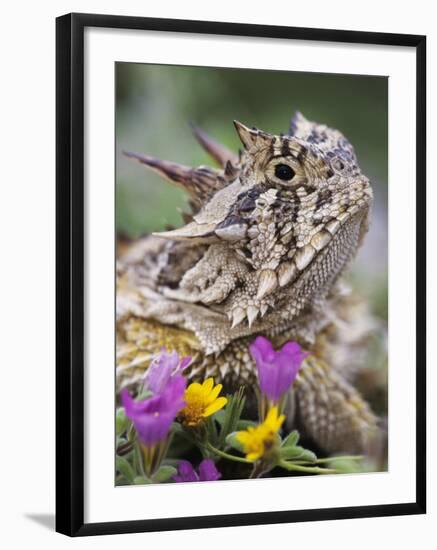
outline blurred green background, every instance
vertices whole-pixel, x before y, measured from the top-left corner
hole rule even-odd
[[[232,123],[233,118],[273,133],[287,132],[293,111],[299,110],[308,118],[341,130],[354,145],[362,170],[372,180],[375,196],[371,228],[349,275],[351,281],[370,302],[375,313],[384,322],[387,318],[387,194],[388,128],[388,80],[383,77],[292,72],[116,63],[116,222],[119,233],[132,238],[162,228],[167,224],[181,225],[180,208],[184,209],[185,197],[183,193],[139,164],[122,156],[122,150],[141,152],[189,165],[211,164],[210,160],[197,143],[191,133],[189,123],[194,122],[231,149],[238,150],[240,144]]]

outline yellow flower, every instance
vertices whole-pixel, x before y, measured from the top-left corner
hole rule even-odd
[[[185,400],[186,404],[179,415],[183,423],[188,426],[193,427],[198,425],[208,417],[221,409],[226,405],[227,401],[226,397],[218,397],[222,387],[221,383],[215,386],[213,378],[209,378],[202,383],[204,384],[194,383],[190,384],[185,391]]]
[[[256,461],[267,453],[272,447],[276,439],[276,435],[285,419],[285,415],[278,416],[278,407],[273,407],[269,412],[263,423],[255,427],[250,427],[246,430],[238,432],[236,436],[237,441],[242,444],[247,460]]]

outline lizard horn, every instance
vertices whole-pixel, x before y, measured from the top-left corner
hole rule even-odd
[[[253,149],[258,149],[266,146],[270,144],[274,140],[274,136],[256,128],[250,128],[238,121],[234,119],[234,126],[245,149],[249,151]]]
[[[299,133],[302,128],[307,126],[310,124],[308,120],[303,116],[301,112],[297,111],[296,111],[292,117],[290,121],[290,124],[289,128],[288,133],[289,136],[293,136]]]
[[[209,223],[200,224],[195,221],[193,221],[180,228],[168,231],[152,233],[153,235],[172,240],[208,243],[218,242],[219,238],[213,233],[216,227],[215,223],[207,224]]]
[[[123,153],[129,158],[137,160],[168,180],[173,183],[182,188],[191,196],[193,205],[197,210],[213,196],[215,192],[223,187],[224,183],[219,177],[221,172],[208,167],[201,166],[196,168],[189,167],[181,164],[159,159],[148,155],[125,151]]]
[[[208,153],[220,166],[225,167],[228,162],[234,165],[238,164],[238,156],[221,144],[212,138],[200,128],[192,123],[191,124],[191,128],[195,137],[200,144]]]

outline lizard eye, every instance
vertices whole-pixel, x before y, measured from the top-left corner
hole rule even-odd
[[[286,181],[289,181],[294,177],[295,173],[293,169],[289,166],[285,164],[277,164],[275,168],[275,176],[279,179]]]

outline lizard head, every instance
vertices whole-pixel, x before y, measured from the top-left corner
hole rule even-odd
[[[178,285],[161,289],[166,296],[176,300],[205,306],[224,316],[235,337],[265,331],[289,324],[325,299],[334,283],[356,251],[367,229],[372,193],[369,181],[361,172],[352,145],[339,131],[306,120],[300,113],[295,113],[287,135],[275,135],[234,122],[244,150],[236,156],[195,127],[193,131],[200,142],[222,167],[217,169],[206,167],[192,168],[142,155],[127,153],[188,191],[192,211],[184,227],[156,234],[187,255],[197,248],[202,254],[192,254],[194,260],[181,275]]]

